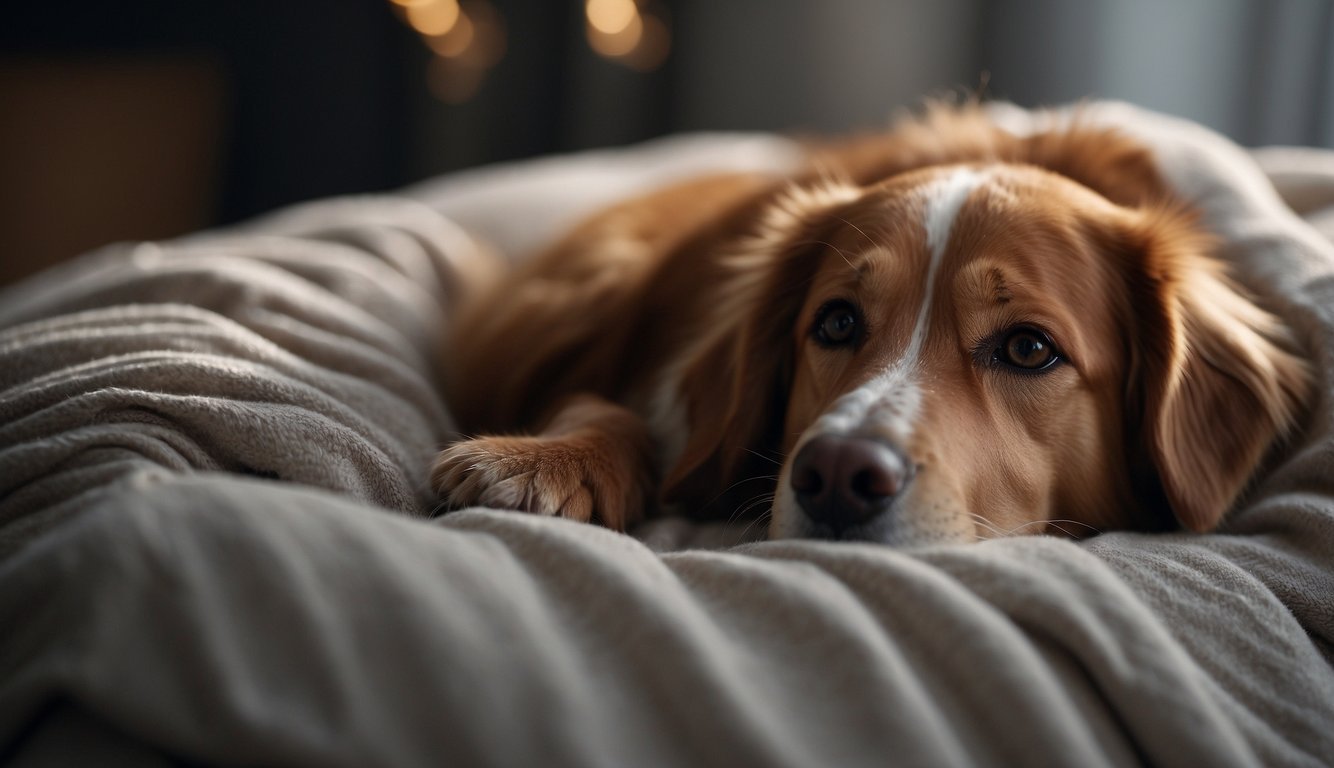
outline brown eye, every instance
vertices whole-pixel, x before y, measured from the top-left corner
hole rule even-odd
[[[817,314],[813,334],[817,342],[826,347],[837,347],[850,345],[857,341],[859,326],[858,314],[853,306],[847,302],[839,300],[830,302],[823,306]]]
[[[998,361],[1015,368],[1031,371],[1042,371],[1060,360],[1050,339],[1042,332],[1029,328],[1019,328],[1005,336],[997,352]]]

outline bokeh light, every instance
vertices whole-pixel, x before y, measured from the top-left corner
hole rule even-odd
[[[448,58],[456,58],[464,56],[472,46],[476,37],[474,25],[468,13],[461,13],[457,21],[451,29],[445,34],[426,37],[426,42],[431,49],[439,55]]]
[[[671,46],[671,33],[666,23],[660,16],[645,13],[642,17],[643,29],[638,43],[632,51],[622,57],[622,61],[633,69],[643,72],[653,71],[661,67],[669,55]]]
[[[608,32],[594,24],[590,18],[588,29],[588,42],[595,52],[607,58],[618,58],[630,54],[639,44],[642,37],[644,25],[641,15],[637,13],[629,17],[628,22],[615,32]]]
[[[634,0],[587,0],[585,7],[586,17],[591,27],[601,33],[613,36],[618,35],[635,22],[639,15],[638,9]]]
[[[428,66],[427,83],[431,93],[444,102],[457,104],[469,100],[478,92],[489,71],[503,59],[508,46],[505,20],[490,0],[390,0],[398,15],[421,36],[424,43],[435,55]],[[671,30],[658,0],[583,0],[587,42],[593,51],[604,58],[640,72],[650,72],[662,66],[671,50]]]
[[[589,46],[601,56],[641,72],[647,72],[659,68],[665,61],[671,48],[671,33],[663,15],[657,11],[658,5],[650,0],[642,4],[636,0],[585,0],[586,35]]]
[[[458,0],[426,0],[428,1],[405,6],[408,23],[420,34],[426,36],[438,36],[447,34],[457,22],[461,12]]]
[[[489,0],[390,0],[400,15],[418,34],[435,55],[427,66],[427,87],[435,97],[447,103],[458,104],[473,98],[485,80],[488,71],[504,57],[507,45],[504,19]]]

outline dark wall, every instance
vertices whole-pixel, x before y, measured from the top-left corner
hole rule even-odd
[[[392,16],[387,3],[370,0],[222,0],[215,2],[184,2],[168,0],[63,0],[57,3],[10,3],[0,13],[0,65],[14,78],[49,67],[79,63],[91,71],[128,65],[172,67],[211,67],[215,77],[199,79],[197,88],[216,91],[203,97],[219,107],[218,147],[202,148],[215,156],[220,172],[215,217],[219,221],[236,220],[293,200],[395,186],[411,178],[410,92],[418,87],[415,63],[418,45],[414,35]],[[70,70],[70,88],[76,87],[79,71]],[[0,120],[22,120],[23,116],[7,112]],[[163,104],[163,114],[172,115],[171,104]],[[125,151],[152,151],[128,146]]]

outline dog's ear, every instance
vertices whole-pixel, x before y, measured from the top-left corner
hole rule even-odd
[[[1144,419],[1139,445],[1146,451],[1176,521],[1187,530],[1208,531],[1216,526],[1244,488],[1270,448],[1288,434],[1313,390],[1309,365],[1292,351],[1297,347],[1286,325],[1248,300],[1225,275],[1221,264],[1209,255],[1214,245],[1197,231],[1191,215],[1167,211],[1138,213],[1129,235],[1133,244],[1130,311],[1136,316],[1132,389],[1138,388]]]
[[[685,366],[674,373],[686,428],[685,440],[663,480],[661,494],[663,502],[708,506],[716,502],[728,503],[725,493],[754,493],[737,483],[743,480],[776,474],[777,459],[764,453],[778,450],[791,375],[793,328],[822,249],[823,232],[838,219],[831,214],[859,196],[860,188],[841,181],[827,179],[794,185],[778,195],[757,219],[755,232],[741,242],[727,264],[729,279],[718,293],[724,303],[714,309],[713,322],[682,359]]]

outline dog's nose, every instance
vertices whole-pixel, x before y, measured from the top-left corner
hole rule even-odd
[[[883,441],[854,436],[820,435],[806,442],[795,457],[789,483],[801,507],[813,522],[828,526],[836,532],[867,522],[888,508],[911,480],[911,466],[902,453]]]

